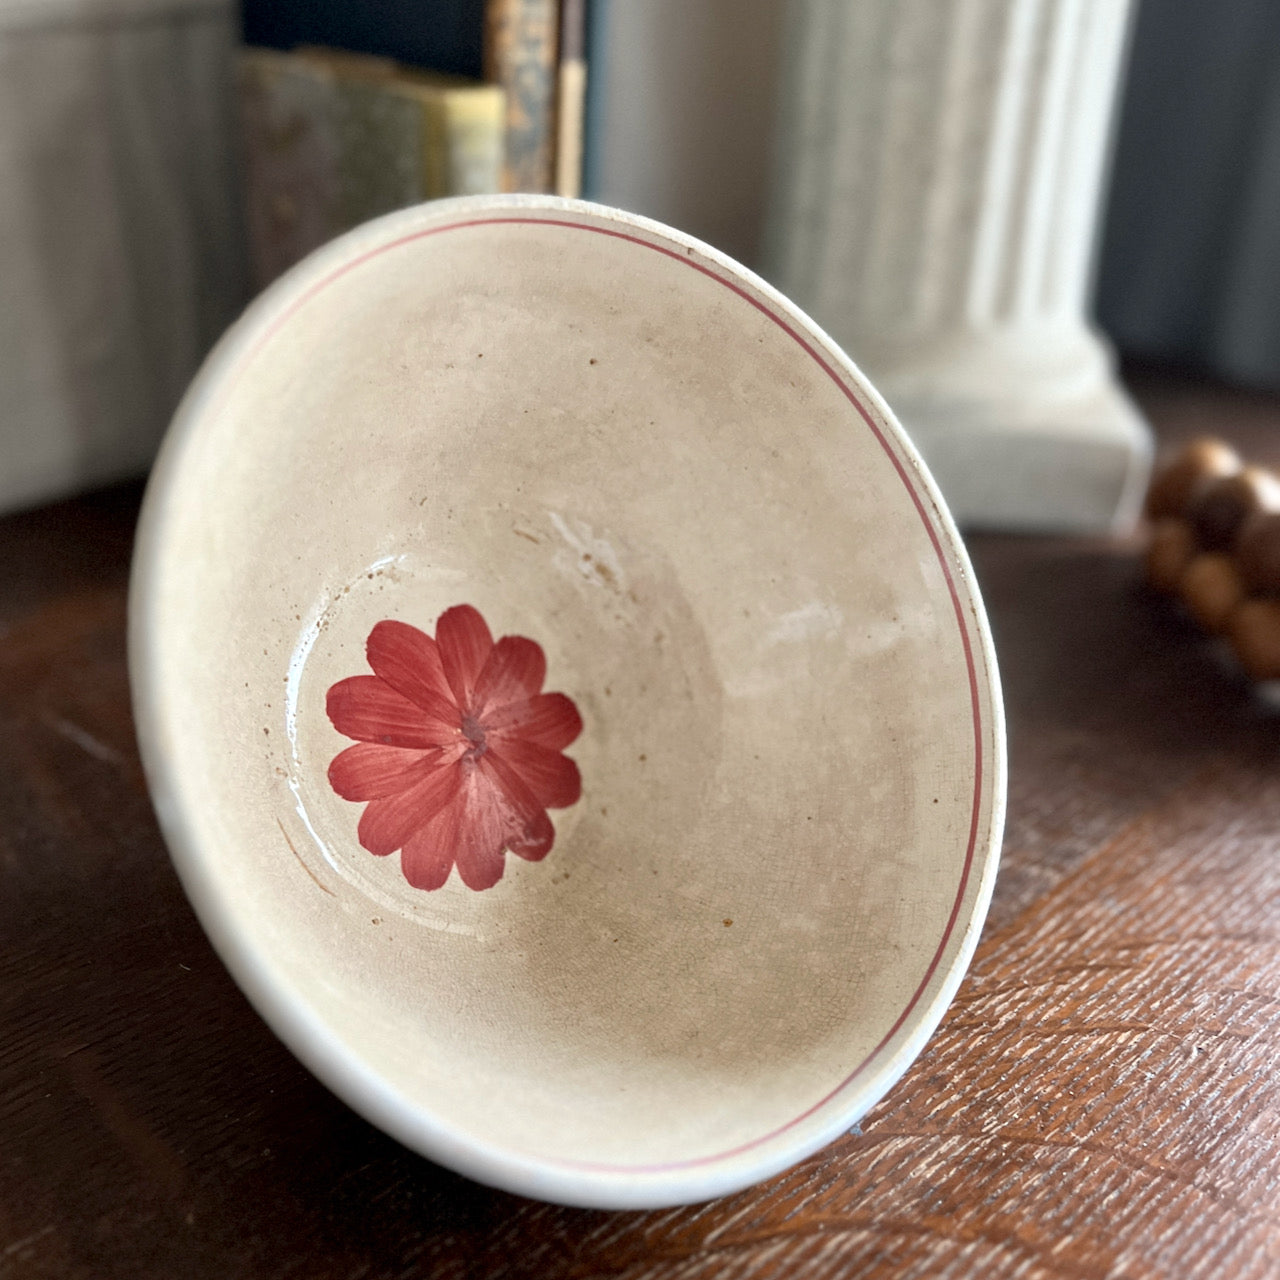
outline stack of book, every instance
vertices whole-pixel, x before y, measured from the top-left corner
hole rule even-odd
[[[485,0],[484,80],[420,70],[368,54],[306,46],[289,51],[248,47],[240,52],[239,95],[244,146],[247,217],[254,283],[259,289],[318,246],[360,222],[401,207],[438,197],[510,191],[580,193],[582,158],[585,0]]]

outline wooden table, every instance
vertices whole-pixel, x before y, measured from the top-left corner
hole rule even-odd
[[[238,993],[199,930],[166,858],[139,772],[128,706],[124,642],[126,574],[138,494],[134,486],[0,521],[0,1277],[593,1277],[913,1276],[918,1277],[1280,1277],[1280,718],[1178,613],[1140,588],[1131,544],[977,536],[971,542],[1000,652],[1010,719],[1011,787],[1004,862],[985,936],[956,1002],[917,1064],[853,1135],[765,1186],[704,1206],[649,1214],[569,1211],[482,1189],[415,1157],[353,1115],[294,1062]],[[1280,402],[1148,379],[1138,391],[1166,437],[1211,429],[1242,441],[1255,457],[1280,463]]]

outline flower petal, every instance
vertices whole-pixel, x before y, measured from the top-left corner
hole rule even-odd
[[[409,838],[401,852],[401,865],[403,874],[410,885],[423,890],[436,890],[445,884],[454,865],[454,846],[443,829],[449,805]]]
[[[540,861],[551,849],[555,836],[555,830],[542,804],[514,770],[493,752],[488,752],[481,762],[482,767],[490,776],[501,791],[507,814],[507,849],[528,861]]]
[[[457,605],[445,611],[437,622],[436,639],[444,672],[459,709],[465,714],[471,712],[475,685],[494,646],[490,631],[479,611],[468,605]]]
[[[581,781],[578,768],[573,760],[559,752],[515,736],[498,741],[490,739],[489,755],[495,754],[515,771],[544,807],[561,808],[575,804],[581,796]]]
[[[521,834],[508,840],[508,848],[510,852],[528,861],[541,861],[553,847],[555,836],[555,828],[545,809],[539,808],[536,817],[529,823]]]
[[[564,693],[548,693],[536,695],[522,702],[513,702],[486,715],[484,721],[486,732],[494,736],[495,743],[517,737],[554,750],[561,750],[571,744],[582,732],[582,720],[574,704]]]
[[[541,646],[531,639],[519,636],[504,636],[492,648],[475,688],[475,716],[484,721],[488,709],[501,707],[514,701],[524,701],[537,694],[541,688],[546,672],[546,660]]]
[[[434,769],[411,787],[394,795],[371,801],[367,806],[358,825],[358,838],[363,847],[377,856],[385,856],[403,847],[412,835],[423,827],[455,798],[462,778],[459,766],[453,765]]]
[[[475,891],[490,888],[501,879],[504,868],[503,851],[506,839],[506,811],[499,789],[479,768],[468,772],[453,802],[442,816],[442,835],[449,840],[462,882]]]
[[[375,674],[395,690],[432,715],[447,722],[457,722],[460,717],[444,672],[437,644],[431,637],[415,627],[396,620],[384,620],[375,625],[365,646],[368,660]]]
[[[442,746],[455,740],[459,734],[458,727],[449,725],[425,711],[378,677],[367,675],[350,677],[333,685],[327,693],[326,710],[335,728],[347,737],[399,747],[425,748]]]
[[[365,801],[387,797],[407,789],[420,779],[424,773],[440,766],[441,750],[398,747],[372,742],[359,742],[339,753],[329,765],[328,778],[335,792],[345,800]]]

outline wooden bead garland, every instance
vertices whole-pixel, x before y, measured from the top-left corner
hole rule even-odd
[[[1150,584],[1162,593],[1177,595],[1204,630],[1225,634],[1243,668],[1255,680],[1280,679],[1280,478],[1264,468],[1245,465],[1233,449],[1220,440],[1204,438],[1193,441],[1156,473],[1147,495],[1146,513],[1151,525],[1145,567]]]
[[[1253,595],[1280,595],[1280,513],[1263,513],[1250,518],[1241,529],[1236,548],[1236,557],[1247,588]]]
[[[1170,593],[1176,592],[1183,573],[1196,553],[1196,543],[1194,531],[1188,522],[1180,518],[1166,517],[1154,522],[1151,528],[1146,564],[1149,580],[1160,591]]]
[[[1223,442],[1212,438],[1199,438],[1188,445],[1154,476],[1147,494],[1146,513],[1149,518],[1171,517],[1184,518],[1199,492],[1214,479],[1233,474],[1241,469],[1242,463],[1236,452]]]

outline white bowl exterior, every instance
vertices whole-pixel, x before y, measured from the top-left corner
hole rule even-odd
[[[647,220],[597,206],[547,197],[484,197],[442,202],[404,211],[357,229],[313,256],[265,293],[221,342],[196,380],[175,419],[151,482],[139,531],[130,610],[130,661],[140,746],[160,821],[184,886],[212,940],[236,979],[275,1031],[313,1072],[356,1110],[412,1148],[481,1182],[555,1202],[595,1207],[642,1208],[702,1200],[734,1191],[786,1168],[849,1129],[899,1079],[931,1035],[957,988],[974,951],[994,881],[1002,825],[1005,776],[1003,721],[995,662],[983,612],[961,543],[927,470],[881,400],[836,345],[768,285],[704,244]],[[167,621],[160,613],[156,585],[189,448],[217,407],[234,372],[326,280],[408,235],[449,222],[501,216],[584,219],[684,252],[748,300],[761,299],[844,384],[855,389],[918,501],[961,609],[980,708],[978,766],[982,772],[961,884],[942,945],[904,1013],[870,1056],[797,1119],[724,1152],[638,1167],[542,1158],[451,1123],[393,1082],[315,1010],[245,922],[239,902],[218,879],[173,740],[175,691],[161,680],[155,651]]]

